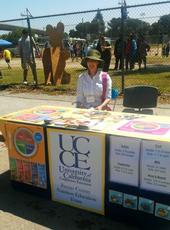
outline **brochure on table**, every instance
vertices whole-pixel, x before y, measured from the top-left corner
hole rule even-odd
[[[6,121],[22,122],[32,124],[42,125],[45,124],[49,124],[53,127],[58,127],[70,129],[85,130],[89,131],[115,135],[122,136],[132,137],[151,140],[170,141],[170,117],[155,116],[139,114],[122,113],[106,111],[100,111],[92,109],[87,110],[83,109],[72,108],[52,106],[38,106],[33,108],[9,114],[5,116],[1,117],[1,124]]]

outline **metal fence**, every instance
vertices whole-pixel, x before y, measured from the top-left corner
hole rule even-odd
[[[7,25],[14,26],[17,28],[28,28],[32,33],[39,34],[36,37],[38,43],[41,50],[43,49],[45,42],[49,39],[45,35],[46,26],[49,24],[53,26],[56,26],[58,22],[63,22],[65,26],[65,35],[63,41],[65,47],[69,49],[68,44],[76,42],[79,44],[79,53],[77,57],[70,57],[66,66],[67,72],[70,72],[72,76],[72,82],[76,83],[77,77],[83,69],[81,65],[81,58],[84,54],[80,51],[82,44],[86,41],[88,41],[88,47],[95,47],[95,40],[98,39],[100,33],[102,33],[111,40],[112,48],[112,55],[109,73],[113,81],[113,86],[119,88],[119,90],[123,92],[124,88],[130,85],[153,85],[159,88],[161,83],[161,79],[156,81],[155,80],[156,73],[164,73],[169,79],[170,65],[170,59],[168,45],[170,46],[170,17],[169,13],[170,5],[170,1],[166,1],[136,5],[126,5],[125,1],[118,7],[78,12],[65,13],[53,15],[49,15],[34,17],[27,11],[23,18],[0,21],[0,29],[4,31]],[[147,53],[147,70],[143,69],[143,63],[140,71],[137,59],[135,59],[134,69],[127,70],[125,65],[121,66],[120,70],[115,70],[115,58],[114,54],[115,42],[120,36],[126,42],[130,33],[135,34],[135,39],[137,40],[141,34],[143,35],[150,46],[150,49]],[[124,63],[126,58],[125,47],[123,47],[121,52]],[[42,69],[42,65],[41,60],[36,58],[37,68]],[[164,87],[164,92],[170,92],[170,88],[167,83]]]

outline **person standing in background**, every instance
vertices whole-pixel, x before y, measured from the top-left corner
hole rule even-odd
[[[123,43],[121,37],[117,39],[115,43],[114,50],[115,61],[115,65],[114,70],[118,70],[117,69],[121,70],[124,63],[123,56],[122,52],[124,52],[125,55],[125,50],[126,44],[124,41]]]
[[[31,46],[31,41],[32,43],[33,48],[35,48],[38,54],[38,48],[37,50],[36,44],[33,38],[32,38],[30,42],[30,37],[27,35],[29,35],[27,30],[25,29],[22,30],[22,35],[18,42],[20,56],[21,58],[21,64],[23,71],[23,84],[27,85],[28,84],[27,79],[29,67],[30,67],[32,72],[33,76],[34,79],[33,84],[36,84],[36,67],[34,62],[33,61]]]
[[[149,52],[150,48],[149,44],[148,44],[143,35],[140,35],[137,41],[137,54],[138,60],[139,70],[141,70],[141,66],[142,62],[144,65],[144,69],[146,69],[147,60],[146,56],[147,58],[147,52]]]
[[[105,40],[104,36],[101,35],[99,38],[99,41],[98,41],[96,49],[101,53],[101,58],[104,62],[102,71],[103,70],[104,72],[108,72],[111,60],[111,46],[108,41]]]
[[[131,33],[130,36],[130,70],[134,69],[136,60],[137,58],[137,46],[136,37],[134,33]]]
[[[3,57],[5,60],[8,66],[8,69],[11,69],[11,64],[10,66],[11,58],[11,52],[7,49],[6,48],[3,52]]]

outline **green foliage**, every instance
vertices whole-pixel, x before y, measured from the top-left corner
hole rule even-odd
[[[94,30],[91,31],[94,31],[95,35],[97,32],[97,34],[104,33],[105,29],[105,24],[103,18],[103,17],[100,10],[98,10],[95,17],[94,18],[91,23],[93,27]]]
[[[76,29],[78,33],[78,37],[83,38],[85,38],[89,32],[90,34],[91,32],[91,23],[90,22],[86,22],[84,23],[79,23],[76,27]]]
[[[141,20],[137,19],[128,18],[125,22],[125,36],[127,36],[132,32],[134,32],[136,34],[145,34],[145,35],[149,33],[150,27],[149,23],[147,23]],[[121,32],[121,18],[112,18],[112,19],[108,24],[108,28],[109,26],[108,33],[107,31],[108,36],[113,37],[119,37]]]
[[[21,37],[22,29],[15,29],[17,30],[7,33],[9,34],[4,34],[0,36],[1,39],[4,39],[9,41],[13,43],[13,45],[17,45],[18,43],[19,38]]]
[[[161,19],[158,21],[159,28],[161,33],[170,35],[170,29],[169,31],[170,25],[170,14],[166,15],[165,15],[159,18]]]
[[[86,38],[88,33],[89,34],[90,34],[92,38],[97,38],[100,33],[104,33],[105,29],[105,25],[102,14],[101,14],[100,10],[98,10],[94,18],[91,22],[83,22],[76,25],[76,30],[70,30],[69,34],[71,38],[72,37],[75,37]]]
[[[71,31],[70,29],[69,36],[72,37],[77,37],[78,39],[79,35],[78,31],[75,31],[73,28]]]
[[[106,33],[107,36],[112,38],[119,37],[121,32],[121,22],[122,24],[121,18],[113,18],[106,24],[108,24],[108,28],[106,32],[105,31],[105,24],[103,18],[103,16],[100,10],[98,10],[93,20],[90,22],[79,23],[76,27],[76,30],[70,30],[69,36],[74,37],[86,38],[89,33],[93,39],[97,38],[100,33]],[[144,21],[138,19],[130,18],[128,17],[125,21],[125,36],[129,36],[129,33],[133,32],[136,34],[142,34],[146,35],[151,36],[150,42],[155,43],[162,43],[162,39],[161,35],[165,34],[170,35],[170,14],[162,16],[161,15],[160,19],[152,24],[150,24]]]

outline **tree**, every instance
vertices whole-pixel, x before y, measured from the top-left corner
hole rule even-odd
[[[77,37],[78,39],[79,36],[78,31],[76,31],[73,29],[69,31],[69,36],[72,37]]]
[[[109,21],[111,22],[108,22],[108,27],[107,36],[112,37],[112,38],[115,37],[119,37],[121,32],[121,18],[113,18]]]
[[[96,14],[94,18],[91,22],[91,26],[93,33],[97,35],[101,33],[104,33],[105,31],[105,24],[103,18],[103,17],[100,10],[98,9]]]
[[[0,37],[2,39],[8,40],[9,41],[13,43],[13,45],[17,45],[18,43],[19,38],[20,38],[22,33],[22,29],[17,29],[13,31],[8,33],[9,34],[2,34]]]
[[[76,30],[70,30],[69,35],[70,37],[74,37],[87,38],[87,34],[88,35],[90,34],[92,38],[94,38],[98,37],[100,33],[104,33],[105,31],[105,25],[102,14],[101,14],[100,10],[98,10],[94,18],[91,22],[86,22],[77,24],[76,26]]]
[[[134,32],[136,34],[145,34],[145,35],[149,33],[150,28],[150,24],[138,19],[136,19],[128,18],[125,22],[125,30],[124,32],[127,37],[131,32]],[[110,22],[108,24],[109,30],[108,28],[107,34],[111,37],[119,37],[121,32],[121,18],[112,18]]]
[[[22,33],[22,29],[18,28],[20,29],[17,29],[13,31],[6,34],[2,34],[0,37],[2,39],[8,40],[9,41],[13,43],[13,45],[17,45],[18,43],[19,38],[20,38]],[[35,39],[35,33],[36,32],[32,31],[32,35]]]
[[[170,35],[170,14],[162,16],[161,16],[159,20],[158,21],[160,32],[160,33],[165,34],[166,34]]]
[[[76,25],[76,30],[70,30],[69,35],[70,37],[74,37],[85,38],[88,36],[86,35],[91,33],[91,24],[90,22],[86,22],[84,23],[80,23]]]
[[[92,32],[91,31],[91,23],[90,22],[87,22],[83,23],[79,23],[76,27],[76,29],[78,33],[80,38],[86,38],[88,33]]]
[[[153,43],[159,43],[157,44],[163,43],[159,40],[161,40],[160,37],[161,31],[160,30],[160,26],[158,22],[154,22],[150,27],[149,36],[150,34],[150,42]]]

